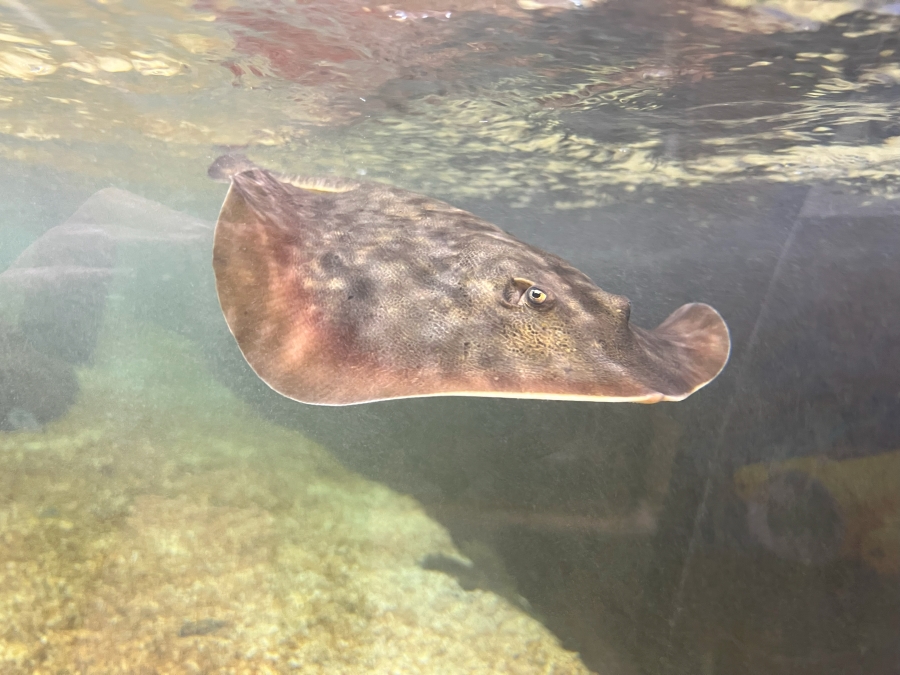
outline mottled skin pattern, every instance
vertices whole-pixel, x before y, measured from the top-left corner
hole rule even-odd
[[[239,158],[218,159],[209,174],[232,179],[218,222],[214,248],[214,265],[220,302],[228,324],[248,362],[265,382],[285,396],[309,403],[345,404],[392,398],[446,394],[650,402],[681,399],[711,381],[724,367],[730,348],[729,333],[721,317],[707,304],[684,305],[653,332],[629,325],[629,300],[602,291],[586,276],[556,256],[520,242],[493,225],[445,203],[386,185],[345,180],[290,177],[260,169]]]

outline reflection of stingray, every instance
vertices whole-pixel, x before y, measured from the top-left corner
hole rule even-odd
[[[247,361],[267,384],[286,396],[309,403],[346,404],[388,399],[449,394],[573,400],[652,402],[683,399],[716,377],[728,358],[730,343],[727,326],[715,310],[704,304],[684,304],[652,332],[629,324],[630,301],[602,290],[560,258],[523,243],[493,225],[445,203],[390,186],[337,179],[293,178],[261,170],[240,157],[222,157],[209,169],[212,176],[232,180],[215,232],[214,263],[219,298],[227,321]]]

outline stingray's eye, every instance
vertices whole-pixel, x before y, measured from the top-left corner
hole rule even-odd
[[[542,305],[547,301],[548,297],[546,292],[535,286],[531,286],[526,292],[525,295],[528,302],[535,305]]]
[[[536,285],[534,281],[523,278],[514,277],[505,288],[500,302],[508,307],[529,307],[533,309],[548,310],[554,303],[551,291]]]

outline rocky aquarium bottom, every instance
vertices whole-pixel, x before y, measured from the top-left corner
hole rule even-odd
[[[41,433],[30,430],[0,436],[0,612],[0,669],[4,673],[360,673],[588,673],[576,654],[564,650],[542,624],[491,591],[464,591],[453,577],[421,567],[424,558],[440,554],[466,563],[443,528],[428,518],[416,502],[346,471],[322,449],[298,434],[262,422],[208,375],[190,342],[149,325],[124,323],[102,335],[93,367],[80,371],[81,395],[69,412]]]

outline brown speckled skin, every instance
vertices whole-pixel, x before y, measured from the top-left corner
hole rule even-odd
[[[210,175],[231,176],[231,186],[217,222],[213,260],[219,298],[226,320],[249,364],[266,383],[285,396],[308,403],[347,404],[393,398],[447,394],[651,402],[682,399],[713,379],[726,364],[730,347],[727,326],[715,310],[701,303],[682,306],[653,332],[629,325],[629,300],[600,290],[589,278],[559,258],[517,240],[490,223],[440,201],[386,185],[342,180],[285,177],[230,158],[212,165]],[[529,303],[523,294],[527,284],[513,279],[527,279],[549,296],[541,306]]]

